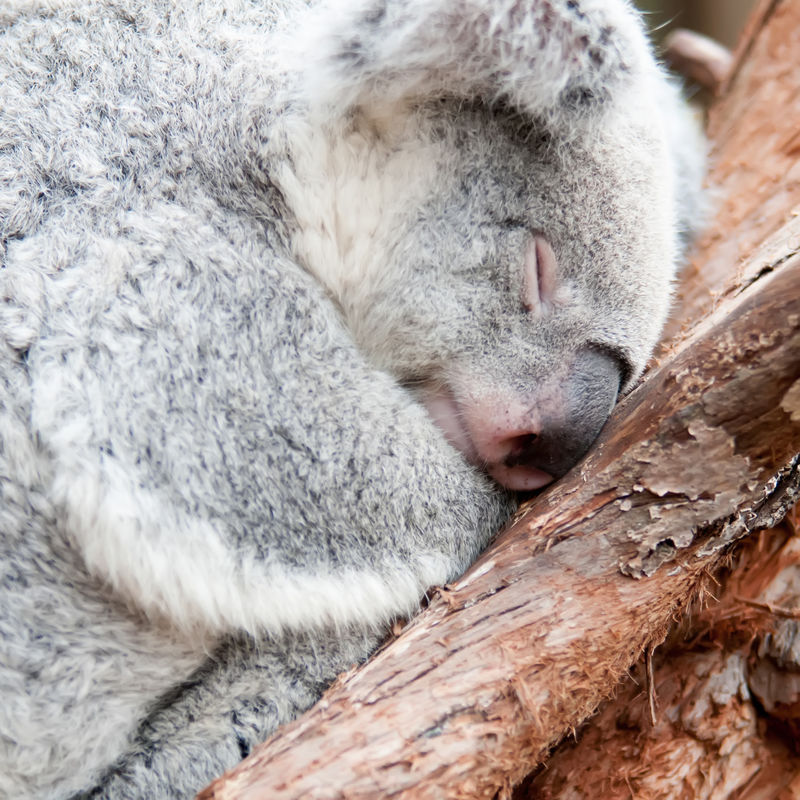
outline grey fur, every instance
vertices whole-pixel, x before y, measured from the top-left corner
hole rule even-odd
[[[183,5],[162,0],[13,0],[0,9],[0,614],[0,796],[35,798],[188,797],[313,701],[338,672],[369,654],[394,618],[412,612],[428,585],[452,579],[468,565],[515,506],[513,498],[453,447],[427,411],[446,396],[471,413],[499,402],[536,410],[536,431],[552,434],[541,452],[514,456],[559,475],[587,448],[618,392],[641,372],[663,324],[682,235],[696,208],[703,150],[676,93],[652,60],[637,17],[623,0],[332,0],[328,2],[209,0]],[[530,300],[522,265],[538,232],[553,246],[553,285],[540,305]]]

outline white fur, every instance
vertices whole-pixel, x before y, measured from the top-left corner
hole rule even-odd
[[[580,58],[574,58],[574,18],[563,15],[560,3],[497,0],[490,4],[476,0],[457,0],[445,3],[416,0],[387,6],[380,52],[371,54],[374,59],[366,75],[332,68],[338,52],[358,23],[378,7],[372,0],[327,0],[313,7],[295,40],[293,64],[304,76],[304,94],[319,118],[328,119],[359,105],[396,104],[446,91],[471,96],[481,95],[507,96],[531,114],[557,113],[562,93],[576,74],[586,69]],[[625,66],[635,72],[649,68],[652,62],[639,19],[624,0],[582,0],[581,11],[595,23],[600,20],[626,42]],[[392,71],[394,64],[403,64],[403,72]],[[391,81],[386,81],[383,72],[391,74]]]
[[[83,553],[88,568],[155,621],[166,618],[169,624],[192,636],[213,636],[241,629],[256,635],[266,633],[279,634],[284,630],[358,625],[374,628],[413,611],[426,588],[446,582],[452,568],[447,559],[434,553],[419,553],[414,564],[381,565],[381,570],[347,569],[334,573],[291,571],[278,562],[268,566],[251,556],[236,557],[210,522],[182,515],[149,492],[133,487],[123,470],[109,460],[104,466],[103,475],[74,474],[75,466],[64,469],[53,487],[54,499],[64,507],[66,527]]]
[[[310,125],[306,119],[294,118],[286,123],[286,136],[292,155],[291,167],[285,163],[274,177],[298,223],[292,243],[294,257],[324,285],[352,322],[386,269],[386,259],[398,236],[397,222],[430,192],[437,179],[436,163],[440,147],[420,137],[419,129],[405,111],[396,107],[386,116],[360,114],[346,124]]]

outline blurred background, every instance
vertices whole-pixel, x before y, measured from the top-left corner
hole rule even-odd
[[[756,0],[636,0],[636,4],[648,13],[648,19],[656,37],[660,38],[674,27],[690,28],[713,38],[730,48],[735,45],[740,31]]]

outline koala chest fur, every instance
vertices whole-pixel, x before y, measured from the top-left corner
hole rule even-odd
[[[0,724],[0,795],[36,798],[188,797],[307,707],[342,669],[369,655],[393,619],[412,613],[428,588],[463,572],[513,510],[515,490],[537,489],[568,471],[589,447],[618,397],[641,372],[660,334],[681,244],[697,211],[703,150],[677,93],[654,63],[639,19],[623,0],[452,3],[434,0],[327,0],[323,2],[206,0],[185,7],[162,0],[44,4],[19,1],[0,11],[0,577]]]

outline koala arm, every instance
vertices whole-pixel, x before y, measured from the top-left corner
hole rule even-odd
[[[305,90],[313,107],[320,107],[328,115],[362,105],[393,105],[404,100],[418,100],[445,94],[506,100],[536,118],[558,120],[580,108],[596,108],[612,98],[631,78],[653,66],[639,19],[624,0],[535,0],[531,1],[449,0],[358,0],[330,0],[321,8],[315,7],[295,46],[302,57]]]
[[[253,634],[357,623],[373,628],[413,610],[427,587],[449,580],[471,561],[509,511],[509,500],[447,444],[422,407],[388,375],[371,367],[360,354],[323,289],[291,261],[272,253],[256,230],[248,230],[242,245],[225,240],[237,236],[234,220],[220,221],[221,232],[188,212],[165,206],[140,219],[118,243],[142,269],[111,290],[77,274],[96,265],[79,266],[69,286],[53,284],[48,329],[29,352],[34,431],[53,462],[52,493],[69,535],[82,552],[89,570],[153,619],[164,619],[184,630],[216,635],[243,630]]]
[[[199,220],[160,208],[133,234],[159,262],[99,301],[97,286],[76,279],[68,303],[53,303],[47,329],[27,356],[33,395],[32,421],[40,444],[51,456],[54,497],[70,540],[80,549],[89,571],[156,626],[165,623],[203,641],[221,643],[191,679],[159,698],[119,759],[81,798],[187,797],[239,760],[257,742],[310,705],[333,677],[374,650],[389,619],[414,611],[425,589],[462,571],[511,510],[511,500],[450,447],[419,404],[393,380],[364,362],[320,286],[292,263],[250,240],[251,251],[227,244]],[[86,335],[64,335],[89,318]]]

